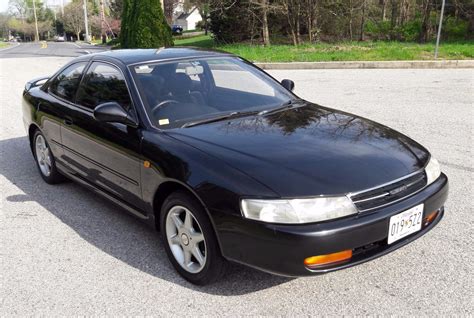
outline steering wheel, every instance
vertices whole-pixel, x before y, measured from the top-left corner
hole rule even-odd
[[[169,99],[161,102],[153,107],[152,107],[151,111],[153,114],[159,109],[165,106],[165,105],[178,104],[179,104],[179,102],[175,100]]]

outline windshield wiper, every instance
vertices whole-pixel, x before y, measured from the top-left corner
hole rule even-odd
[[[290,100],[281,105],[274,108],[269,109],[261,111],[257,114],[260,115],[258,116],[265,115],[280,111],[281,110],[293,108],[294,103],[292,102],[294,101]]]
[[[215,122],[231,118],[234,118],[246,116],[254,114],[258,114],[258,111],[252,111],[240,112],[236,111],[236,112],[227,113],[222,115],[203,119],[191,122],[185,123],[182,127],[182,128],[186,128],[203,124]]]

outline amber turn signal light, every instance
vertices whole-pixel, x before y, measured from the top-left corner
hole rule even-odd
[[[306,258],[304,261],[305,266],[312,268],[329,265],[342,262],[351,259],[352,255],[352,250],[345,250],[343,251],[330,254],[314,256]]]
[[[429,215],[424,218],[424,225],[426,226],[430,224],[436,217],[438,213],[438,211],[433,211],[433,212],[429,214]]]

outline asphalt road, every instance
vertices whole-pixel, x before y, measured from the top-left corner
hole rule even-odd
[[[105,200],[73,183],[51,186],[44,183],[38,174],[27,143],[21,117],[21,90],[27,79],[53,72],[70,58],[49,58],[16,58],[0,60],[0,102],[1,114],[0,137],[0,253],[1,257],[0,316],[21,315],[171,315],[175,316],[216,315],[232,316],[237,315],[401,315],[420,316],[473,315],[474,221],[472,206],[473,198],[474,76],[472,70],[354,70],[278,71],[272,72],[277,78],[291,78],[295,80],[298,94],[309,100],[362,115],[396,128],[424,144],[441,161],[443,170],[450,178],[451,189],[444,220],[424,237],[393,253],[363,265],[317,277],[290,279],[277,277],[234,264],[222,281],[207,287],[195,287],[179,277],[167,261],[162,244],[155,233]]]
[[[43,42],[38,42],[16,43],[5,49],[0,49],[0,58],[11,58],[34,57],[50,57],[54,56],[59,57],[75,57],[90,53],[94,53],[106,50],[102,47],[83,43],[63,42],[51,42],[41,41]]]

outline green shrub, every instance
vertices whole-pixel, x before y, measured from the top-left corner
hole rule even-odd
[[[396,28],[395,31],[399,36],[400,40],[412,42],[416,41],[419,39],[422,21],[418,18],[411,21],[407,22],[402,26]]]
[[[371,20],[370,20],[366,22],[365,29],[366,34],[370,36],[371,38],[379,40],[385,40],[389,39],[389,35],[391,30],[391,26],[390,21],[382,21],[378,22],[378,23]]]
[[[204,30],[205,28],[205,21],[203,20],[199,21],[196,24],[196,30]]]
[[[457,18],[451,17],[447,17],[443,23],[443,27],[442,31],[443,35],[444,36],[448,39],[452,40],[453,39],[464,39],[468,33],[469,25],[468,21],[460,20],[455,19]]]

